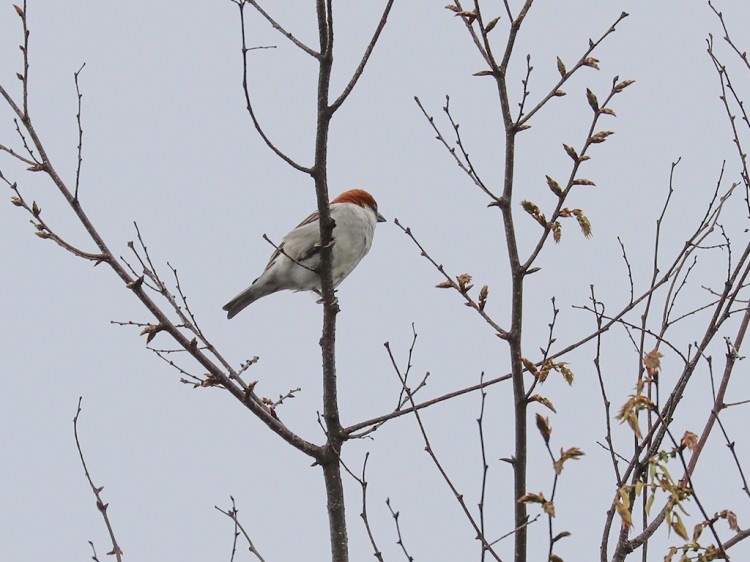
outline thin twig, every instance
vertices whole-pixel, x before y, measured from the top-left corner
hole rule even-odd
[[[342,465],[348,474],[357,481],[361,488],[362,492],[362,509],[360,516],[363,522],[371,544],[375,558],[380,562],[385,562],[382,553],[376,543],[367,512],[367,493],[368,483],[366,477],[366,468],[370,453],[366,452],[362,468],[361,478],[355,474],[340,460]]]
[[[458,396],[479,390],[498,383],[510,380],[512,375],[506,374],[475,385],[445,394],[433,399],[396,411],[361,422],[352,425],[348,427],[344,428],[344,432],[351,437],[355,437],[353,433],[374,425],[411,413],[454,398]]]
[[[101,495],[103,487],[99,487],[94,484],[91,476],[85,461],[78,434],[78,421],[81,411],[82,397],[79,397],[76,414],[73,419],[73,426],[76,445],[86,478],[96,499],[97,508],[101,514],[105,523],[110,539],[112,547],[111,551],[106,554],[113,555],[118,562],[122,562],[122,557],[123,553],[116,539],[113,528],[108,515],[108,510],[109,504],[104,502]],[[94,559],[96,559],[96,554],[94,550]]]
[[[618,235],[617,239],[622,251],[622,255],[627,269],[629,283],[630,295],[630,302],[632,303],[634,299],[634,284],[631,265],[628,259],[626,250],[624,244]]]
[[[82,146],[83,132],[81,120],[82,96],[83,98],[79,85],[79,77],[86,64],[85,61],[78,70],[74,74],[74,80],[77,98],[77,109],[76,118],[78,129],[77,163],[76,175],[75,178],[74,199],[78,200],[82,160]]]
[[[610,412],[611,404],[606,391],[601,366],[601,332],[596,338],[596,349],[594,362],[604,407],[606,430],[606,434],[605,439],[607,444],[606,448],[609,452],[618,488],[622,485],[623,481],[620,472],[617,460],[620,455],[615,451],[612,437],[611,416]],[[593,285],[590,287],[591,293],[591,299],[597,327],[597,329],[601,329],[604,316],[604,304],[597,301]]]
[[[478,504],[479,512],[479,525],[481,534],[486,537],[485,518],[485,500],[487,484],[488,467],[487,460],[484,433],[484,417],[486,398],[487,394],[483,388],[480,393],[481,397],[479,417],[477,419],[480,445],[481,461],[481,474],[480,499]],[[484,562],[486,551],[485,545],[481,543],[480,561]],[[480,374],[480,383],[483,381],[484,373]]]
[[[331,113],[335,112],[343,103],[353,90],[357,82],[361,76],[385,25],[394,2],[394,0],[388,0],[375,31],[364,53],[357,68],[354,72],[349,82],[337,99],[330,105],[330,109]]]
[[[272,246],[275,250],[279,254],[285,257],[291,261],[296,265],[313,273],[318,274],[318,270],[305,265],[297,260],[291,256],[285,251],[283,241],[282,244],[277,245],[264,233],[261,237]]]
[[[234,535],[232,551],[232,558],[233,560],[238,535],[238,531],[243,535],[248,545],[248,551],[254,555],[258,560],[260,562],[265,562],[265,560],[257,550],[253,542],[238,518],[238,510],[236,507],[235,500],[231,495],[232,508],[225,511],[217,506],[214,506],[216,510],[233,520],[234,528]]]
[[[502,328],[485,312],[484,307],[479,304],[468,294],[468,290],[462,288],[450,275],[446,273],[444,267],[436,262],[427,252],[414,236],[410,227],[403,227],[396,217],[394,222],[412,241],[419,249],[422,256],[430,262],[442,275],[446,280],[450,287],[454,288],[458,293],[462,295],[468,306],[476,311],[493,329],[499,337],[504,339],[508,337],[508,332]]]
[[[410,391],[406,385],[405,381],[391,350],[388,341],[384,345],[388,353],[390,361],[399,380],[404,387],[412,405],[414,416],[425,444],[425,450],[428,454],[445,482],[455,497],[467,519],[476,533],[476,539],[482,543],[486,552],[490,554],[497,562],[502,562],[500,557],[495,551],[487,540],[465,502],[463,494],[459,493],[453,482],[445,470],[434,451],[432,447],[424,425]]]
[[[397,533],[397,543],[401,548],[404,555],[409,562],[413,562],[414,559],[408,552],[403,541],[402,535],[399,522],[400,512],[396,511],[391,507],[390,498],[386,498],[386,503],[393,518]]]
[[[630,14],[622,12],[606,32],[595,41],[589,41],[589,47],[573,67],[569,69],[538,103],[525,115],[516,121],[516,127],[523,126],[539,111],[546,105],[549,100],[559,95],[560,88],[576,71],[585,66],[590,66],[589,57],[593,52],[610,34],[614,33],[618,24]]]
[[[273,18],[254,0],[230,0],[242,8],[242,4],[247,3],[251,5],[257,12],[271,24],[271,26],[282,34],[296,46],[306,53],[315,58],[319,58],[321,54],[309,47],[299,40],[282,26]]]
[[[243,71],[243,80],[242,84],[246,103],[246,108],[254,126],[259,135],[266,145],[278,156],[285,162],[295,169],[307,174],[311,174],[311,169],[298,163],[277,147],[269,138],[259,122],[253,107],[250,96],[248,82],[248,61],[247,57],[248,51],[246,37],[244,8],[246,1],[250,2],[253,0],[235,1],[239,8],[241,29],[242,47]]]
[[[479,188],[492,199],[494,203],[500,203],[500,198],[493,193],[480,178],[473,166],[465,149],[461,138],[459,134],[459,126],[454,120],[450,112],[449,104],[450,98],[446,95],[446,103],[443,109],[448,117],[457,138],[457,145],[462,154],[463,161],[457,152],[455,147],[451,146],[435,123],[435,118],[429,114],[418,97],[414,96],[414,100],[436,135],[436,139],[440,142],[449,153],[459,167],[472,181]]]
[[[31,167],[35,166],[39,163],[22,156],[12,149],[0,144],[0,151],[5,152],[17,159],[23,163]]]

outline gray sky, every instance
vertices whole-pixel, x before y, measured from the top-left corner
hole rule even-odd
[[[150,321],[149,316],[109,270],[78,260],[36,237],[24,213],[7,203],[0,208],[0,247],[7,274],[0,277],[4,387],[0,400],[0,422],[4,459],[0,473],[0,550],[7,561],[84,560],[91,555],[87,540],[93,540],[102,559],[107,547],[105,531],[80,467],[71,429],[77,398],[84,395],[80,434],[92,474],[110,504],[110,514],[127,560],[229,560],[232,523],[212,508],[236,497],[243,522],[268,561],[326,560],[329,542],[321,474],[220,389],[193,390],[149,351],[135,329],[112,326],[110,320]],[[80,200],[112,248],[126,256],[136,220],[157,263],[174,265],[205,332],[234,364],[260,355],[248,378],[260,380],[256,392],[274,398],[297,386],[303,391],[279,410],[282,419],[308,439],[319,441],[321,309],[309,294],[282,293],[261,300],[229,323],[220,307],[259,273],[272,250],[261,234],[277,240],[315,207],[312,183],[274,157],[257,137],[243,107],[237,7],[228,1],[71,2],[31,4],[31,113],[57,168],[69,182],[75,177],[76,140],[74,72],[82,65],[84,160]],[[564,225],[563,242],[541,254],[542,271],[528,280],[526,349],[531,358],[546,339],[552,295],[560,308],[558,340],[562,345],[593,329],[592,318],[570,305],[585,305],[591,283],[613,311],[629,297],[617,236],[627,245],[637,287],[644,288],[650,275],[653,226],[665,195],[671,162],[682,156],[663,247],[665,259],[677,251],[705,208],[725,158],[727,181],[736,181],[739,171],[704,39],[722,32],[706,3],[696,1],[551,3],[538,0],[518,41],[514,98],[519,97],[526,52],[532,53],[532,101],[556,79],[555,56],[573,65],[591,37],[599,37],[624,9],[631,14],[596,53],[602,70],[584,70],[565,88],[569,95],[550,105],[520,138],[516,193],[548,208],[552,199],[543,176],[564,177],[570,168],[560,143],[583,144],[591,115],[584,93],[587,86],[603,97],[615,75],[638,81],[612,104],[619,117],[606,124],[617,133],[595,151],[581,173],[598,184],[572,197],[593,223],[594,237],[586,241],[572,222]],[[362,186],[374,194],[384,215],[411,227],[420,241],[453,275],[466,272],[490,286],[489,311],[507,325],[509,292],[500,217],[441,149],[412,99],[416,94],[437,117],[446,93],[482,176],[495,185],[501,176],[503,138],[491,80],[470,76],[484,67],[459,21],[438,2],[398,2],[360,85],[333,121],[330,151],[331,192]],[[345,425],[389,412],[400,388],[382,344],[388,340],[404,362],[414,322],[418,333],[413,376],[431,373],[424,399],[507,372],[506,346],[450,292],[432,289],[441,279],[392,222],[379,225],[372,251],[339,289],[338,366],[342,414]],[[368,450],[369,510],[380,548],[389,560],[401,559],[385,497],[400,511],[404,539],[416,560],[478,560],[474,535],[423,449],[413,418],[401,418],[378,430],[375,439],[348,444],[344,460],[358,472]],[[613,489],[607,453],[595,444],[603,438],[603,411],[589,347],[570,358],[577,383],[570,389],[555,377],[542,389],[555,404],[553,448],[579,446],[588,456],[565,468],[558,492],[556,529],[574,532],[558,549],[566,561],[594,557]],[[278,45],[250,54],[253,97],[268,132],[286,151],[305,164],[311,162],[315,67],[257,16],[248,18],[249,45]],[[478,501],[480,465],[476,421],[480,396],[472,394],[424,413],[437,453],[472,506]],[[493,388],[487,402],[490,539],[512,530],[511,471],[497,459],[513,453],[510,385]],[[382,2],[338,2],[334,90],[345,84],[375,24]],[[714,436],[698,481],[708,512],[733,508],[744,526],[750,525],[750,511],[722,442]],[[49,223],[73,242],[86,239],[51,184],[0,156],[0,169],[40,205]],[[638,359],[621,330],[607,339],[603,364],[614,409],[624,402],[636,379]],[[8,1],[0,9],[0,82],[18,92],[20,21]],[[278,19],[311,45],[317,37],[308,3],[296,0],[273,10]],[[349,478],[347,485],[352,561],[373,557],[357,513],[361,510],[359,487]],[[529,491],[550,491],[552,473],[542,442],[531,424]],[[693,415],[678,418],[676,430],[699,432],[709,408],[707,374],[702,373],[688,402]],[[736,40],[742,43],[750,6],[721,1]],[[719,283],[709,269],[723,265],[707,260],[683,306],[707,300],[698,284]],[[724,420],[734,429],[740,457],[748,459],[743,410],[735,409]],[[531,529],[531,560],[546,553],[546,523],[540,519]],[[517,218],[521,249],[528,252],[539,228],[520,212]],[[727,216],[728,228],[744,241],[743,203],[739,197]],[[0,109],[0,143],[18,145],[9,111]],[[731,391],[738,401],[750,397],[742,363]],[[683,349],[699,335],[687,328],[675,335]],[[675,377],[680,364],[667,354],[663,377]],[[750,556],[750,546],[741,545],[731,552],[736,561]],[[616,435],[626,449],[629,433],[618,425]],[[718,363],[725,352],[719,344],[713,351]],[[499,550],[509,558],[512,540]]]

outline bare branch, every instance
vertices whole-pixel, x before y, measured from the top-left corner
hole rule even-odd
[[[247,54],[250,49],[247,48],[246,37],[244,11],[245,2],[251,2],[251,0],[245,0],[236,2],[239,7],[241,29],[242,45],[243,69],[243,88],[246,104],[246,108],[254,126],[259,135],[265,143],[275,154],[292,167],[297,170],[307,174],[311,174],[311,168],[299,164],[276,146],[269,138],[260,124],[254,110],[250,96],[248,82],[248,63]]]
[[[96,505],[104,521],[111,541],[112,549],[107,555],[113,555],[118,562],[122,562],[122,557],[123,553],[116,539],[112,525],[108,515],[108,511],[109,504],[104,502],[101,495],[103,487],[99,487],[94,484],[86,464],[82,450],[78,434],[78,420],[82,410],[81,407],[82,397],[79,397],[77,409],[76,413],[73,419],[73,426],[76,445],[86,478],[96,499]],[[96,560],[96,554],[94,549],[94,557]],[[93,543],[91,543],[92,548],[93,550]]]
[[[364,524],[373,550],[373,554],[379,562],[385,562],[382,553],[376,543],[367,512],[367,493],[368,483],[366,479],[366,468],[370,453],[366,452],[362,468],[362,474],[360,478],[356,475],[341,461],[342,465],[348,474],[359,483],[362,491],[362,509],[360,516]]]
[[[560,89],[580,68],[591,66],[590,61],[590,56],[594,51],[610,34],[614,33],[617,25],[630,14],[622,12],[606,32],[595,41],[589,41],[589,47],[572,68],[568,69],[560,79],[537,104],[524,115],[518,118],[515,123],[517,127],[525,125],[530,119],[546,105],[549,100],[560,95]]]
[[[280,254],[284,256],[298,266],[314,273],[318,273],[318,271],[300,262],[292,257],[293,256],[288,255],[283,246],[283,244],[277,245],[264,233],[261,238],[267,242]]]
[[[29,148],[33,147],[39,154],[39,164],[32,169],[46,174],[72,209],[87,234],[98,248],[101,253],[81,256],[107,263],[113,270],[127,289],[134,294],[154,317],[153,325],[159,326],[161,331],[169,334],[179,346],[187,350],[198,363],[208,371],[210,380],[226,388],[237,399],[250,410],[265,424],[286,441],[298,449],[313,457],[318,457],[323,454],[322,448],[301,438],[272,415],[269,408],[261,403],[258,397],[244,388],[232,377],[233,371],[226,372],[218,366],[188,337],[180,330],[180,326],[174,324],[146,291],[147,287],[143,287],[143,278],[134,278],[114,255],[85,212],[79,201],[56,171],[28,114],[28,106],[23,110],[15,103],[4,88],[0,85],[0,94],[6,101],[28,134],[30,141]],[[23,21],[26,30],[26,16],[24,12]],[[24,89],[28,78],[24,76]]]
[[[74,74],[74,80],[77,97],[77,104],[78,104],[76,116],[78,131],[77,160],[77,166],[75,180],[74,199],[78,200],[82,160],[82,146],[83,132],[81,120],[82,94],[79,85],[79,76],[86,64],[85,61],[78,70]]]
[[[39,163],[24,157],[19,154],[11,148],[9,148],[3,145],[0,145],[0,151],[5,152],[17,159],[23,163],[31,167],[35,166]]]
[[[733,141],[737,150],[742,170],[741,174],[746,192],[746,204],[750,215],[750,173],[748,169],[747,154],[744,149],[740,134],[737,125],[737,120],[730,104],[729,92],[742,116],[742,120],[750,129],[750,119],[744,107],[744,103],[735,88],[725,65],[720,62],[713,50],[713,38],[710,34],[707,43],[707,50],[719,78],[721,93],[720,99],[724,107],[732,132]],[[724,26],[722,15],[717,12],[720,20]],[[727,36],[725,39],[736,49]],[[747,58],[745,54],[744,59],[747,65]],[[715,13],[717,11],[711,6]]]
[[[459,134],[459,126],[453,119],[450,113],[449,102],[449,97],[446,95],[446,103],[443,109],[447,115],[453,128],[457,138],[456,143],[464,159],[457,154],[456,148],[451,146],[435,123],[434,117],[427,112],[419,98],[415,96],[414,100],[432,128],[436,135],[436,139],[444,146],[461,170],[469,176],[473,183],[492,199],[494,203],[499,203],[500,199],[495,194],[491,192],[478,175],[471,162],[468,154],[464,148],[462,140]]]
[[[413,562],[414,558],[409,554],[404,544],[399,522],[400,512],[396,511],[391,507],[390,498],[386,498],[386,503],[392,516],[396,528],[397,534],[398,539],[396,544],[400,546],[405,557],[408,562]]]
[[[352,437],[356,437],[353,433],[374,425],[420,410],[450,399],[491,386],[500,382],[506,381],[511,379],[510,373],[475,385],[445,394],[433,399],[374,418],[354,424],[351,426],[344,428],[344,432]]]
[[[250,4],[258,13],[270,23],[272,27],[278,31],[299,48],[306,53],[315,58],[319,58],[321,54],[309,47],[299,40],[291,33],[284,28],[259,5],[256,0],[230,0],[242,8],[242,4],[246,3]]]
[[[349,82],[337,99],[330,105],[330,109],[331,113],[335,112],[343,103],[350,94],[361,76],[384,27],[394,2],[394,0],[388,0],[377,27],[368,45],[358,66]]]
[[[235,499],[231,496],[232,507],[226,511],[216,506],[214,506],[216,510],[233,520],[234,528],[234,535],[231,559],[233,561],[236,547],[237,539],[240,533],[243,535],[248,545],[248,551],[254,555],[259,562],[265,562],[265,560],[257,550],[253,542],[238,518],[238,509],[236,508]]]
[[[502,562],[500,557],[495,551],[482,533],[480,528],[465,502],[463,494],[460,494],[437,457],[432,447],[419,413],[417,409],[410,390],[406,385],[406,382],[391,351],[389,343],[387,341],[384,345],[388,353],[392,365],[412,405],[414,416],[425,444],[425,449],[441,475],[443,479],[455,497],[466,517],[477,534],[476,537],[482,544],[486,552],[490,554],[496,561]]]
[[[481,535],[486,537],[485,518],[485,500],[487,485],[487,476],[489,467],[487,461],[484,432],[484,417],[486,398],[487,394],[484,389],[481,389],[481,397],[479,417],[477,419],[480,446],[481,462],[481,474],[480,497],[478,505],[479,513],[479,526]],[[484,562],[486,551],[484,544],[481,544],[480,561]],[[480,377],[480,383],[483,382],[484,374],[483,372]]]
[[[508,332],[495,323],[484,310],[484,307],[477,303],[468,293],[468,289],[463,288],[450,275],[446,273],[442,265],[438,264],[427,252],[421,244],[417,241],[410,228],[402,226],[398,219],[394,219],[394,223],[408,236],[419,249],[422,256],[426,258],[441,274],[446,280],[446,286],[453,288],[465,299],[466,305],[475,310],[493,329],[498,336],[503,339],[507,337]]]
[[[617,240],[621,247],[623,260],[624,260],[627,270],[629,283],[630,293],[630,301],[632,304],[634,297],[634,285],[631,265],[628,259],[626,250],[624,244],[618,235]]]
[[[606,431],[605,439],[607,446],[605,447],[609,452],[616,480],[617,486],[621,486],[623,482],[618,463],[619,454],[615,451],[612,436],[611,418],[610,411],[611,403],[607,395],[601,367],[601,331],[596,338],[596,349],[594,361],[594,365],[596,370],[604,407]],[[591,298],[593,310],[596,319],[597,331],[601,330],[604,316],[604,304],[597,301],[593,286],[591,286]]]

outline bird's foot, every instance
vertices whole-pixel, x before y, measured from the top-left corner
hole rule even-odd
[[[320,298],[315,302],[318,304],[323,304],[324,300],[323,295],[321,291],[316,289],[313,289],[313,293],[314,291]],[[334,305],[338,305],[338,299],[335,295],[337,292],[336,288],[334,291],[334,299],[333,303]]]
[[[331,238],[333,239],[326,245],[324,245],[319,242],[314,245],[315,248],[319,249],[325,247],[333,247],[333,246],[335,242],[335,238]]]

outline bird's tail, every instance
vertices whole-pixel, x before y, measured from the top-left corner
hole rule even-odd
[[[227,318],[230,319],[255,301],[275,291],[267,286],[269,284],[255,283],[241,292],[223,306],[223,310],[227,311]]]

